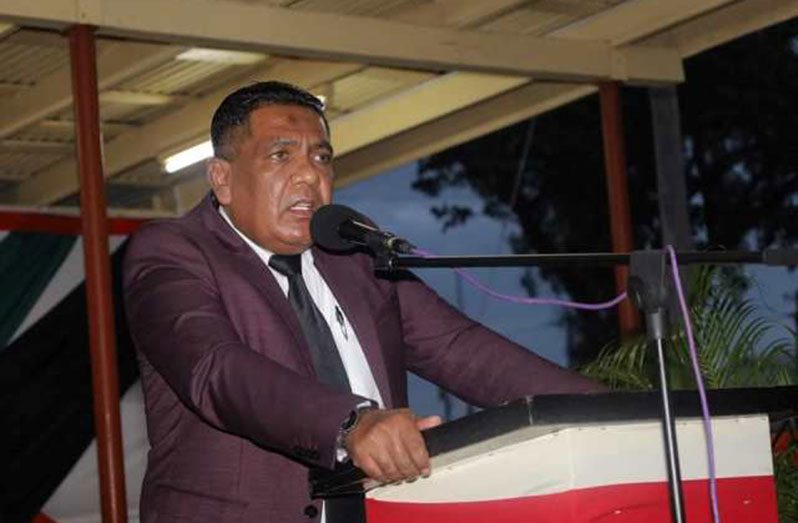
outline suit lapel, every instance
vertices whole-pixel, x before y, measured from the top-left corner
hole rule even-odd
[[[310,350],[303,334],[296,314],[273,275],[256,253],[247,246],[248,252],[239,254],[241,270],[263,296],[268,305],[273,309],[290,330],[297,344],[299,354],[304,363],[306,368],[310,375],[315,376],[315,369],[310,354]]]
[[[314,263],[335,297],[353,328],[357,336],[386,407],[390,407],[393,403],[385,364],[373,314],[367,303],[360,294],[357,285],[351,284],[353,273],[347,270],[348,263],[346,259],[338,260],[314,247],[313,252]]]
[[[238,270],[263,296],[267,306],[271,307],[290,330],[296,342],[298,348],[297,352],[304,363],[309,375],[315,376],[315,371],[306,342],[296,315],[271,272],[259,257],[233,229],[223,220],[210,195],[201,206],[201,219],[205,227],[230,250]]]

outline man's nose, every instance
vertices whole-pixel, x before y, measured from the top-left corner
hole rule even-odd
[[[301,182],[313,185],[318,183],[321,175],[321,170],[323,167],[313,160],[312,155],[306,154],[298,155],[294,169],[294,178],[297,183]]]

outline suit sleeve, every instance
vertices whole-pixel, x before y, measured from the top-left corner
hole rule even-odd
[[[246,346],[235,330],[221,302],[215,280],[201,250],[175,228],[162,224],[142,229],[131,242],[125,262],[125,299],[130,328],[136,347],[186,406],[215,428],[247,438],[257,443],[323,466],[332,467],[335,459],[335,440],[342,421],[363,398],[332,389],[316,380],[296,373]]]
[[[467,401],[478,406],[493,406],[524,396],[542,394],[604,392],[606,387],[575,372],[559,366],[508,340],[502,336],[468,318],[451,306],[415,277],[409,276],[396,283],[408,368],[422,377],[438,384]]]

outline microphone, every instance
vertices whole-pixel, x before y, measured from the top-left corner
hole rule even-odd
[[[415,248],[411,243],[388,232],[379,230],[370,219],[355,210],[343,205],[331,204],[319,208],[312,217],[310,227],[311,236],[314,242],[323,248],[335,251],[343,251],[350,250],[357,246],[366,246],[376,253],[387,251],[392,253],[407,254],[412,254]]]

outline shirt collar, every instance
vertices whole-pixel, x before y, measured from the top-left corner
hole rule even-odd
[[[274,253],[271,251],[261,246],[253,241],[236,227],[222,205],[218,205],[218,211],[222,217],[236,233],[238,235],[245,241],[266,264]],[[307,249],[301,253],[303,261],[313,261],[311,249]]]

